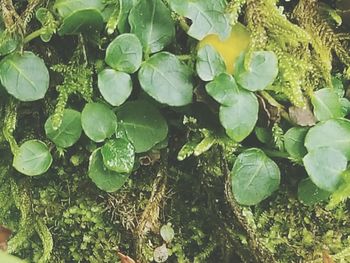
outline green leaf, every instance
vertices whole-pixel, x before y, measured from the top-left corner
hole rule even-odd
[[[290,156],[297,159],[301,159],[307,154],[307,150],[304,145],[305,137],[308,131],[308,128],[302,127],[293,127],[287,131],[284,136],[284,145],[286,150]]]
[[[237,88],[235,92],[236,92],[232,106],[221,106],[219,114],[220,121],[222,125],[225,129],[228,136],[237,142],[241,142],[243,140],[252,132],[254,128],[258,118],[258,114],[259,106],[257,98],[254,94],[248,91],[241,89]]]
[[[118,21],[118,25],[117,25],[120,32],[121,33],[125,33],[129,31],[130,29],[130,27],[128,22],[128,18],[130,11],[132,8],[137,2],[137,0],[119,0],[120,12],[119,11]]]
[[[120,189],[128,179],[128,176],[129,175],[115,172],[108,169],[104,166],[102,154],[100,149],[96,149],[91,155],[89,164],[88,175],[98,188],[104,191],[109,192],[114,192]]]
[[[65,18],[69,16],[73,13],[80,10],[87,9],[95,9],[101,11],[102,11],[105,6],[103,2],[103,0],[56,0],[54,7],[62,18]]]
[[[231,27],[228,16],[225,12],[227,4],[225,0],[218,0],[214,1],[210,0],[196,0],[190,1],[174,0],[170,0],[170,4],[173,10],[181,15],[186,17],[192,20],[192,23],[187,33],[192,37],[198,40],[202,40],[206,36],[212,34],[219,35],[222,40],[228,37],[230,33]]]
[[[6,253],[0,250],[0,262],[7,263],[24,263],[27,261],[24,261],[12,255]]]
[[[341,174],[346,170],[347,164],[347,159],[345,155],[340,151],[330,147],[320,147],[310,151],[303,159],[304,166],[308,174],[315,185],[324,190],[330,192],[334,192],[337,188],[341,180]]]
[[[183,106],[191,103],[192,99],[193,88],[190,69],[185,65],[173,54],[166,52],[162,52],[154,55],[142,64],[141,68],[138,74],[140,83],[143,90],[156,100],[161,103],[167,104],[171,106]]]
[[[320,122],[315,126],[310,129],[306,136],[305,141],[305,145],[309,152],[320,147],[328,146],[338,150],[344,154],[350,160],[350,121],[343,119],[331,119],[324,122]]]
[[[117,127],[117,119],[114,113],[109,107],[104,104],[100,103],[89,103],[85,105],[85,106],[82,112],[81,121],[82,119],[82,126],[85,133],[90,139],[96,142],[101,142],[112,135],[115,131]]]
[[[52,115],[48,118],[45,124],[45,131],[48,138],[52,141],[58,146],[63,148],[67,148],[71,146],[76,143],[79,139],[81,135],[82,131],[81,120],[81,116],[80,112],[70,109],[65,109],[63,114],[62,123],[58,129],[54,129],[52,122]]]
[[[45,143],[38,140],[29,140],[24,143],[20,146],[19,151],[15,154],[14,158],[13,163],[14,168],[21,173],[30,176],[35,176],[40,175],[44,173],[48,170],[52,163],[52,157],[48,148]]]
[[[174,238],[175,234],[174,230],[171,225],[171,224],[168,223],[167,225],[163,225],[160,230],[160,234],[163,239],[166,243],[170,243]]]
[[[253,148],[245,151],[238,156],[231,171],[232,189],[233,194],[238,203],[245,205],[255,205],[257,204],[269,196],[278,189],[280,182],[280,171],[276,163],[266,156],[264,152],[259,149]]]
[[[119,106],[125,102],[130,95],[132,91],[132,82],[131,77],[127,73],[121,72],[116,71],[112,69],[105,69],[98,74],[98,87],[104,99],[110,104],[114,106]]]
[[[129,21],[131,28],[131,32],[135,34],[140,40],[143,46],[145,53],[154,53],[160,51],[172,41],[174,37],[175,33],[175,28],[173,20],[172,20],[170,11],[164,4],[161,0],[142,0],[137,3],[131,10],[129,16]]]
[[[256,126],[254,130],[256,136],[258,140],[262,143],[266,144],[271,143],[273,138],[272,137],[272,133],[271,129]]]
[[[65,18],[64,18],[63,22],[58,31],[59,36],[68,35],[75,35],[81,33],[91,35],[99,33],[103,28],[103,17],[100,11],[96,9],[86,9],[80,10],[74,12]]]
[[[238,87],[233,77],[230,75],[226,73],[221,73],[221,74],[217,76],[214,80],[208,83],[205,87],[208,94],[212,96],[216,101],[225,106],[231,106],[236,103],[237,99],[237,96],[242,93],[243,94],[248,94],[250,93],[246,91],[239,88]]]
[[[324,88],[315,92],[311,99],[314,109],[314,114],[316,118],[320,121],[324,121],[333,118],[339,118],[344,116],[342,108],[339,97],[338,96],[333,89],[328,88]]]
[[[235,67],[234,77],[239,85],[248,90],[253,91],[263,90],[267,87],[272,84],[277,76],[278,72],[278,61],[277,57],[274,52],[270,51],[256,51],[252,53],[252,54],[248,69],[245,68],[244,63],[244,57],[242,54],[237,61]]]
[[[33,101],[41,99],[44,97],[49,86],[49,73],[42,59],[31,52],[24,52],[23,54],[17,53],[13,53],[5,57],[0,63],[0,81],[7,91],[16,98],[22,101]]]
[[[104,165],[110,170],[120,173],[131,173],[134,165],[135,153],[133,145],[127,140],[120,138],[112,139],[106,142],[104,146],[101,148],[101,152],[103,159]]]
[[[53,14],[47,9],[42,7],[36,10],[36,17],[43,27],[40,29],[44,31],[40,34],[40,36],[43,42],[49,42],[51,39],[53,34],[56,32],[57,26],[58,23],[56,22],[54,17]]]
[[[118,111],[117,115],[121,126],[123,126],[129,139],[133,144],[135,148],[136,153],[145,152],[149,150],[158,143],[162,141],[166,138],[168,132],[168,128],[167,123],[163,116],[160,113],[153,105],[143,101],[126,102]]]
[[[226,71],[226,67],[225,63],[220,55],[213,47],[209,45],[205,45],[205,46],[199,49],[197,54],[197,58],[196,69],[198,76],[204,81],[210,81],[214,79],[217,75]]]
[[[328,199],[331,193],[327,191],[323,190],[319,188],[314,184],[310,178],[306,178],[301,181],[300,182],[298,186],[298,199],[303,203],[310,206]]]
[[[121,71],[128,73],[133,73],[138,70],[141,64],[142,60],[142,47],[141,43],[137,37],[133,34],[124,34],[120,35],[113,40],[107,48],[106,52],[106,56],[105,60],[107,64],[116,70]]]

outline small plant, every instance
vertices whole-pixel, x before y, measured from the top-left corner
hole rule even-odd
[[[236,202],[245,206],[256,205],[272,195],[294,175],[280,167],[299,167],[301,172],[296,193],[302,203],[310,205],[329,200],[327,208],[332,209],[349,197],[350,122],[348,118],[350,111],[347,89],[350,61],[344,43],[349,37],[348,32],[336,34],[329,19],[322,18],[321,6],[302,0],[292,8],[288,4],[285,11],[272,0],[203,0],[189,1],[167,0],[95,0],[89,1],[67,0],[51,0],[1,4],[0,31],[0,116],[1,120],[0,150],[5,159],[16,171],[6,178],[14,185],[21,185],[21,180],[40,180],[57,169],[77,169],[89,178],[87,188],[112,193],[130,185],[130,176],[138,173],[144,166],[158,164],[161,174],[188,158],[197,157],[216,147],[222,151],[230,172],[229,181],[230,189]],[[165,262],[159,254],[168,256],[167,246],[177,236],[170,223],[158,230],[165,243],[157,248],[157,262]],[[36,231],[42,239],[46,225],[42,221]],[[341,24],[341,18],[329,6],[329,13]],[[340,59],[333,69],[333,62],[332,49]],[[211,248],[198,259],[208,257],[214,249],[214,244]],[[78,216],[70,210],[63,216]],[[46,255],[41,262],[49,262]],[[77,259],[80,253],[73,251]]]

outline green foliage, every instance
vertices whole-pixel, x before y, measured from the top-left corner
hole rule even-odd
[[[142,58],[142,46],[140,40],[133,34],[121,34],[111,42],[107,48],[106,52],[106,56],[105,60],[107,64],[116,70],[128,73],[133,73],[138,70],[141,64]]]
[[[339,118],[344,117],[344,113],[341,105],[339,96],[335,93],[335,91],[328,88],[327,88],[316,91],[311,99],[312,103],[314,107],[314,114],[316,118],[320,121],[324,121],[333,118]]]
[[[26,52],[22,54],[18,53],[12,53],[0,61],[0,79],[1,83],[6,89],[9,94],[22,101],[34,101],[43,98],[49,86],[49,73],[42,59],[41,59],[31,52]]]
[[[24,262],[20,259],[14,256],[8,254],[2,251],[0,251],[0,260],[4,262],[11,263],[22,263]]]
[[[241,153],[237,158],[231,172],[232,188],[233,193],[236,199],[240,204],[247,205],[255,205],[262,201],[278,189],[280,182],[280,172],[277,164],[265,155],[261,150],[252,148]]]
[[[185,65],[173,54],[166,52],[161,52],[154,55],[143,63],[139,72],[138,75],[141,86],[143,90],[156,100],[161,103],[167,104],[171,106],[183,106],[188,104],[192,101],[193,85],[191,81],[191,70]],[[172,70],[176,67],[176,71]]]
[[[330,192],[323,190],[319,188],[314,184],[310,178],[306,178],[300,182],[298,186],[298,199],[305,204],[310,206],[320,202],[328,199],[330,195]]]
[[[343,154],[349,159],[350,157],[350,150],[349,146],[350,140],[349,141],[350,129],[350,122],[345,119],[331,119],[324,122],[320,122],[315,126],[310,129],[306,136],[305,141],[305,145],[309,152],[310,151],[322,147],[330,147],[340,151]]]
[[[62,122],[59,128],[55,130],[53,126],[52,120],[52,116],[49,117],[45,124],[45,132],[47,137],[54,142],[56,146],[60,147],[65,148],[69,147],[75,144],[79,139],[82,133],[81,116],[80,112],[70,109],[65,109],[63,115]]]
[[[103,162],[106,167],[110,170],[120,173],[131,173],[134,165],[135,154],[133,145],[127,140],[120,138],[116,138],[118,139],[113,139],[108,141],[101,149],[101,153],[103,158]]]
[[[44,173],[48,170],[52,163],[52,157],[46,144],[40,141],[36,140],[27,141],[20,146],[18,152],[14,155],[13,165],[16,169],[18,171],[26,175],[31,176],[35,176],[40,175]]]
[[[244,88],[250,91],[255,91],[262,90],[266,88],[273,83],[278,73],[278,60],[274,52],[267,51],[252,52],[249,64],[245,66],[244,63],[244,56],[241,56],[236,62],[234,75],[238,84]]]
[[[119,106],[123,104],[127,99],[130,95],[132,91],[132,82],[131,78],[129,74],[123,72],[119,72],[112,69],[105,69],[98,74],[98,86],[102,96],[107,102],[113,106]]]
[[[204,81],[211,81],[218,75],[226,71],[226,67],[225,63],[218,52],[211,46],[209,45],[205,45],[205,46],[199,49],[197,55],[196,70],[199,77]]]
[[[96,142],[101,142],[113,135],[115,133],[117,126],[117,120],[116,116],[112,110],[107,106],[101,103],[89,103],[85,105],[85,106],[82,112],[81,117],[82,127],[86,135],[92,140]]]
[[[339,185],[341,178],[341,174],[346,170],[347,164],[347,158],[338,150],[328,147],[320,147],[311,151],[303,158],[303,162],[308,173],[312,181],[320,188],[327,191],[332,192],[336,190]]]
[[[284,135],[283,142],[284,140],[284,146],[289,155],[293,158],[297,159],[301,159],[306,155],[307,151],[304,145],[304,143],[305,137],[308,131],[308,128],[300,127],[291,127]]]
[[[116,251],[121,251],[139,262],[157,261],[182,262],[236,262],[237,254],[244,261],[295,261],[320,260],[321,247],[327,244],[334,260],[345,258],[349,251],[340,247],[349,245],[338,226],[330,227],[336,221],[348,224],[342,204],[349,196],[348,162],[350,158],[349,97],[347,76],[350,60],[345,40],[349,39],[347,32],[335,34],[333,9],[323,7],[316,1],[301,0],[295,5],[276,0],[194,1],[166,0],[48,0],[44,5],[39,1],[8,1],[0,4],[0,129],[0,224],[10,228],[14,233],[8,243],[8,251],[30,262],[117,262]],[[333,209],[334,215],[316,204],[330,198],[328,209]],[[238,22],[240,29],[229,34]],[[333,52],[340,60],[333,60]],[[295,121],[307,118],[313,121]],[[327,232],[321,233],[319,225]]]
[[[175,33],[175,27],[173,21],[171,17],[170,11],[161,0],[146,0],[142,1],[138,1],[136,5],[130,10],[129,19],[131,30],[140,40],[143,46],[144,52],[147,54],[154,53],[160,51],[165,47],[173,40]]]
[[[149,150],[158,143],[164,140],[168,133],[168,127],[166,122],[164,118],[160,113],[154,106],[147,102],[141,101],[136,101],[132,102],[125,103],[117,112],[119,123],[125,130],[126,134],[128,138],[133,144],[135,148],[136,153],[145,152]]]
[[[116,172],[109,169],[105,167],[103,158],[101,153],[101,149],[96,149],[92,154],[90,158],[89,168],[88,175],[98,188],[107,192],[114,192],[121,188],[125,182],[128,178],[129,175]]]
[[[213,2],[209,0],[199,1],[192,1],[188,2],[179,0],[170,0],[170,4],[173,10],[181,15],[186,17],[192,20],[192,24],[187,32],[190,36],[199,40],[203,39],[206,35],[215,34],[219,35],[221,39],[227,38],[231,30],[229,22],[228,16],[225,12],[226,4],[224,0],[220,0]]]

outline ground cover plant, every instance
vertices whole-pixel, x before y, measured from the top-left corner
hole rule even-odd
[[[350,3],[345,0],[280,0],[32,0],[24,1],[0,0],[0,262],[332,262],[350,262],[350,222],[347,201],[350,195],[350,119],[349,83],[350,75]]]

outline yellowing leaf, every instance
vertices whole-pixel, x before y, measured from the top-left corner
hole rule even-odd
[[[232,27],[231,35],[225,40],[220,40],[219,36],[213,34],[209,35],[199,42],[199,48],[209,44],[219,53],[224,60],[227,68],[227,73],[233,74],[234,70],[234,64],[236,60],[241,53],[241,52],[245,51],[250,41],[250,35],[247,29],[242,25],[238,23]]]

